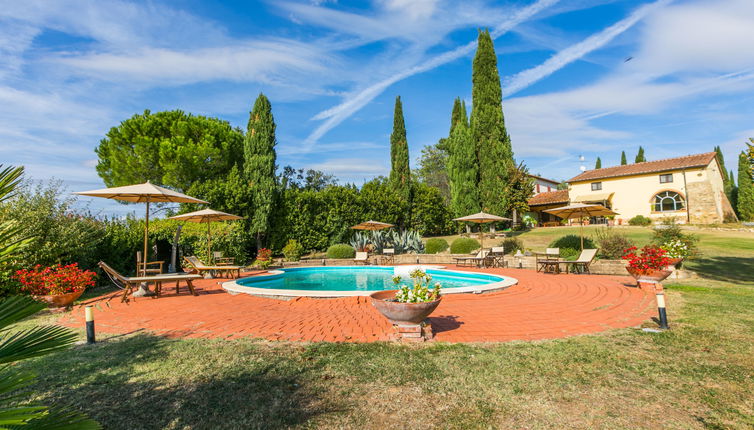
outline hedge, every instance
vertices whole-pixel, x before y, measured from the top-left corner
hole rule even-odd
[[[355,249],[351,246],[347,244],[336,244],[331,246],[327,250],[327,258],[338,259],[347,259],[355,257]]]
[[[449,244],[445,239],[439,238],[431,238],[426,241],[425,247],[425,254],[436,254],[444,251],[449,248]]]
[[[480,243],[476,239],[470,238],[466,238],[462,237],[454,240],[451,245],[450,249],[452,254],[468,254],[475,250],[480,248]]]

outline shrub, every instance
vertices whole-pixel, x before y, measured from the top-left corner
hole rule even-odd
[[[628,221],[629,225],[634,226],[649,226],[652,222],[652,220],[648,218],[641,215],[636,215]]]
[[[283,253],[287,261],[299,261],[304,252],[303,247],[294,239],[290,239],[287,243],[283,249]]]
[[[22,285],[21,290],[29,294],[36,295],[60,295],[82,291],[88,287],[95,285],[96,272],[80,269],[76,263],[64,266],[58,265],[43,268],[40,264],[29,270],[18,270],[14,276]]]
[[[480,248],[479,242],[475,239],[471,238],[466,238],[462,237],[454,240],[451,245],[450,248],[452,254],[468,254],[473,251]]]
[[[555,248],[560,248],[560,257],[567,259],[571,259],[578,256],[581,251],[581,236],[575,235],[567,235],[559,238],[550,243],[548,247]],[[592,249],[596,247],[592,239],[588,237],[584,237],[583,242],[584,249]]]
[[[596,231],[596,240],[600,250],[600,256],[607,259],[622,259],[625,250],[634,246],[632,242],[624,235],[618,232],[614,228],[608,227],[604,227]]]
[[[514,237],[510,237],[503,240],[500,244],[504,249],[504,254],[515,254],[519,250],[524,252],[525,250],[523,243],[520,239]]]
[[[693,258],[699,255],[698,244],[699,239],[696,235],[684,233],[679,224],[676,224],[674,219],[668,218],[663,220],[661,225],[655,226],[652,241],[653,244],[667,248],[673,246],[679,249],[684,248],[682,258]],[[681,245],[677,245],[676,242],[680,242]]]
[[[257,259],[258,260],[262,261],[266,261],[271,260],[272,255],[272,251],[270,249],[266,248],[262,248],[258,250]]]
[[[449,244],[445,239],[439,238],[431,238],[426,241],[425,247],[425,252],[428,254],[436,254],[444,251],[449,248]]]
[[[336,244],[329,247],[326,254],[327,258],[338,259],[349,259],[355,257],[355,249],[351,246],[347,244]]]

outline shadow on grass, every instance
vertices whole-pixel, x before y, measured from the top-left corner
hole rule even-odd
[[[699,276],[710,279],[727,282],[745,282],[749,283],[752,282],[752,274],[754,271],[754,262],[752,258],[727,256],[717,256],[713,257],[702,257],[685,264],[689,269],[695,271]]]
[[[138,429],[183,428],[206,429],[221,428],[280,429],[304,423],[317,414],[331,412],[317,403],[318,396],[302,379],[302,373],[312,370],[311,366],[302,368],[281,358],[248,359],[254,356],[252,348],[237,358],[231,349],[203,360],[195,355],[207,348],[145,334],[141,334],[124,339],[80,347],[33,361],[27,365],[39,376],[34,388],[43,404],[69,405],[83,411],[109,429]],[[224,360],[245,359],[243,365],[222,366]]]

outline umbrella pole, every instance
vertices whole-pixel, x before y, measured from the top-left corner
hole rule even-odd
[[[208,264],[215,264],[212,262],[211,253],[211,238],[210,227],[210,223],[208,220],[207,225],[207,240],[208,258],[207,260]]]
[[[145,224],[144,239],[144,245],[143,258],[141,272],[141,276],[146,276],[147,262],[148,242],[149,220],[149,216],[150,204],[149,197],[147,197],[146,204]],[[132,295],[134,297],[150,296],[155,294],[148,289],[148,283],[144,282],[140,284],[140,285],[138,290],[133,292]],[[137,270],[138,275],[139,270]]]
[[[583,251],[584,247],[584,238],[583,219],[584,217],[582,212],[582,215],[580,219],[580,233],[581,247],[581,251]]]

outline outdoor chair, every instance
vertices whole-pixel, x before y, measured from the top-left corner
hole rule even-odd
[[[369,263],[368,256],[368,252],[356,252],[354,260],[355,263],[362,263],[366,265],[370,264]]]
[[[575,273],[590,273],[589,268],[591,264],[594,260],[596,256],[598,249],[583,249],[577,259],[573,261],[561,262],[560,264],[566,264],[566,272],[570,269]]]
[[[209,266],[205,264],[195,256],[188,256],[183,259],[190,267],[200,275],[208,272],[212,277],[217,273],[221,275],[225,274],[226,276],[231,278],[240,277],[241,266],[225,265],[219,265]]]
[[[390,265],[394,264],[395,251],[394,248],[384,248],[382,252],[382,255],[381,264],[385,265],[390,264]]]
[[[143,283],[150,284],[155,284],[155,291],[157,296],[161,296],[161,290],[163,282],[176,282],[176,294],[178,294],[180,281],[185,281],[192,295],[196,296],[197,294],[192,283],[193,280],[201,279],[201,276],[196,274],[165,274],[150,276],[145,276],[125,277],[116,271],[104,262],[100,261],[98,265],[118,288],[123,289],[123,294],[121,299],[122,303],[128,300],[128,294],[132,292],[134,288]]]
[[[235,257],[223,257],[223,251],[213,251],[213,261],[215,265],[220,266],[230,266],[235,265]]]
[[[489,249],[482,249],[473,257],[458,257],[454,258],[456,266],[465,266],[470,267],[474,266],[479,267],[483,266],[487,258],[490,251]]]
[[[547,248],[545,253],[535,253],[536,257],[536,268],[537,272],[554,273],[559,273],[560,256],[560,252],[559,248]]]
[[[137,265],[137,274],[143,274],[141,273],[152,274],[159,274],[163,272],[164,261],[153,261],[144,263],[142,257],[142,251],[137,251],[136,255]],[[146,263],[146,271],[144,269]]]
[[[496,267],[501,268],[506,267],[506,263],[504,259],[505,252],[504,251],[504,247],[493,247],[488,257],[489,261],[488,267]]]

